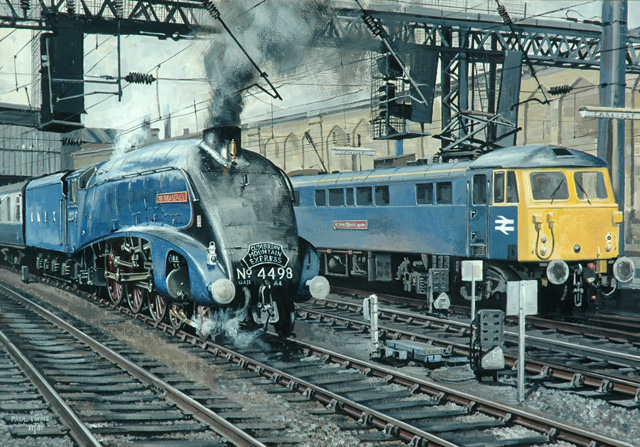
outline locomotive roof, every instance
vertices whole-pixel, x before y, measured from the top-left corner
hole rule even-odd
[[[530,145],[528,146],[518,146],[501,149],[483,155],[472,161],[461,161],[378,169],[363,171],[352,171],[339,173],[298,176],[291,178],[293,184],[298,186],[318,184],[326,186],[340,182],[360,183],[370,181],[385,182],[395,179],[399,180],[406,175],[415,178],[438,172],[440,176],[460,175],[465,171],[473,169],[509,169],[532,168],[573,167],[605,167],[606,163],[602,160],[589,154],[580,151],[557,146],[541,145]]]
[[[602,160],[594,156],[584,152],[564,147],[548,145],[530,145],[526,146],[517,146],[496,150],[481,156],[470,164],[469,169],[501,168],[506,169],[513,168],[540,168],[563,167],[606,167],[606,163]]]

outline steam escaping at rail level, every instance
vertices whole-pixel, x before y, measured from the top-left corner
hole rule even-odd
[[[300,2],[296,0],[275,0],[260,2],[242,0],[233,2],[214,2],[205,0],[204,4],[212,15],[213,25],[219,29],[205,55],[205,66],[212,91],[212,105],[207,126],[239,126],[244,104],[244,96],[249,89],[259,94],[261,90],[272,98],[279,99],[278,86],[267,78],[267,72],[277,75],[290,77],[311,68],[319,72],[320,67],[326,73],[328,67],[335,66],[341,59],[336,54],[337,49],[320,49],[312,44],[332,12],[330,1],[322,0]],[[344,72],[332,76],[346,76]]]

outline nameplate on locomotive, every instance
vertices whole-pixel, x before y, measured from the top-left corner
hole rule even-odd
[[[284,267],[288,264],[289,259],[284,252],[282,246],[277,244],[264,242],[266,243],[258,243],[250,245],[247,254],[243,257],[242,262],[249,268],[259,265],[266,264],[273,264]]]
[[[338,230],[364,230],[368,229],[368,220],[340,220],[338,221],[333,221],[333,229]]]
[[[159,193],[156,196],[156,203],[183,203],[188,201],[188,191],[183,191],[181,192]]]

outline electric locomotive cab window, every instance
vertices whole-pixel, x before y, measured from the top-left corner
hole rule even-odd
[[[371,187],[356,187],[356,204],[359,206],[369,206],[373,204],[373,196]]]
[[[576,185],[576,192],[579,200],[602,199],[608,198],[603,173],[596,171],[594,172],[574,172],[574,181]]]
[[[514,171],[508,171],[506,174],[506,188],[505,185],[505,171],[494,172],[493,189],[493,203],[505,203],[505,197],[506,199],[506,203],[518,203],[519,200],[516,177]]]
[[[384,206],[389,205],[390,201],[389,190],[389,186],[375,186],[375,202],[376,206]]]
[[[329,205],[332,206],[343,206],[345,205],[345,201],[344,190],[341,188],[336,188],[334,189],[330,189],[328,190],[329,194]]]
[[[441,204],[447,205],[453,203],[452,184],[451,182],[441,182],[436,184],[436,204],[440,205]]]
[[[429,205],[433,204],[433,183],[424,183],[420,184],[416,184],[416,204],[421,205],[427,204]]]
[[[315,190],[315,202],[316,206],[326,206],[326,192],[323,188],[322,190]]]
[[[299,206],[300,204],[300,191],[298,190],[294,190],[294,196],[293,205],[295,206]]]
[[[555,200],[565,200],[569,198],[569,192],[567,184],[567,180],[563,172],[551,171],[546,171],[544,172],[534,172],[530,174],[531,191],[534,200],[549,200],[553,202]]]
[[[473,175],[472,194],[472,199],[473,205],[485,205],[487,202],[487,188],[486,175],[484,174]]]
[[[346,205],[348,206],[352,206],[355,204],[354,197],[354,188],[347,188],[345,189],[346,199]]]

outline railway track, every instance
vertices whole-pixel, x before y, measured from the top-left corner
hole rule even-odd
[[[293,402],[318,401],[323,407],[307,411],[318,416],[343,415],[351,417],[353,422],[341,422],[340,426],[351,433],[356,433],[361,442],[398,441],[416,446],[497,445],[551,444],[562,441],[579,446],[626,446],[630,444],[552,420],[530,411],[494,402],[448,387],[428,382],[381,365],[353,357],[297,340],[283,340],[270,336],[264,340],[269,344],[241,349],[230,344],[214,343],[183,331],[177,331],[164,323],[156,323],[150,318],[138,313],[137,319],[160,330],[167,336],[182,342],[185,349],[195,352],[213,367],[225,367],[241,379],[247,379],[273,393],[298,394],[287,399]],[[346,329],[345,335],[362,331],[356,329]]]
[[[270,430],[263,429],[268,419],[249,412],[244,417],[253,421],[254,435],[227,420],[223,415],[244,410],[241,406],[205,388],[185,380],[182,374],[160,366],[156,361],[133,351],[122,343],[113,339],[103,343],[79,328],[81,321],[70,324],[23,295],[0,284],[0,320],[3,330],[0,334],[0,342],[4,350],[2,381],[15,381],[19,386],[2,396],[2,408],[12,412],[8,422],[10,435],[15,438],[30,436],[41,438],[44,445],[52,445],[52,438],[71,437],[76,445],[85,446],[114,445],[134,445],[161,441],[173,446],[202,446],[213,447],[240,446],[264,447],[273,444],[272,431],[279,426],[270,422]],[[298,441],[278,434],[278,445],[289,445]]]
[[[539,328],[534,324],[527,331],[527,360],[526,369],[533,379],[550,387],[569,390],[582,395],[606,399],[614,404],[632,408],[640,407],[640,356],[635,343],[619,337],[587,337],[576,335],[574,330],[562,328],[557,331],[551,331],[545,326]],[[444,347],[448,352],[469,357],[469,322],[458,319],[444,319],[420,314],[412,310],[407,311],[392,305],[381,307],[380,315],[381,329],[384,337],[410,339]],[[328,322],[333,320],[336,324],[368,331],[369,324],[362,319],[362,305],[356,300],[342,297],[313,301],[312,305],[299,306],[298,311],[302,317]],[[517,360],[517,330],[505,327],[506,365],[513,368]]]

